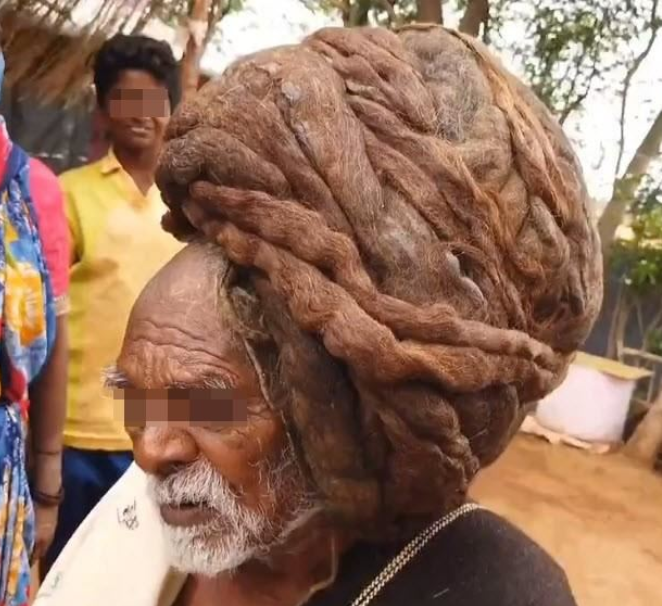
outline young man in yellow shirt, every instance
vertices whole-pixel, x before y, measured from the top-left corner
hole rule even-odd
[[[61,180],[72,239],[70,336],[70,361],[67,417],[64,436],[63,475],[64,501],[61,506],[55,540],[41,568],[44,575],[80,523],[129,466],[132,460],[131,445],[116,401],[103,387],[102,371],[117,358],[129,314],[135,300],[147,282],[182,246],[160,228],[160,220],[165,208],[154,182],[154,172],[168,119],[180,96],[179,68],[168,45],[145,37],[119,35],[106,42],[96,57],[94,77],[98,106],[104,120],[111,147],[110,152],[100,161],[63,174]]]

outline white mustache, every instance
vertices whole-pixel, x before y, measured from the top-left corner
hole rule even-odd
[[[319,509],[315,497],[304,490],[299,494],[301,487],[295,459],[291,451],[287,451],[278,461],[260,463],[258,471],[262,490],[275,499],[292,498],[289,510],[280,521],[260,507],[255,510],[247,507],[225,479],[205,457],[163,478],[148,476],[150,497],[157,506],[180,506],[186,504],[204,505],[219,513],[202,526],[188,528],[163,526],[168,545],[172,566],[184,572],[212,577],[224,570],[233,570],[249,559],[263,557],[272,548],[286,540],[292,532],[307,522]]]
[[[150,476],[149,481],[149,488],[153,499],[159,505],[172,506],[176,507],[186,504],[200,504],[217,510],[225,514],[229,513],[227,509],[234,509],[239,507],[237,496],[233,491],[227,481],[215,470],[207,459],[200,459],[186,467],[169,475],[162,479]]]

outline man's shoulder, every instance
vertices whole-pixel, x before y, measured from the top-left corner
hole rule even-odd
[[[514,525],[503,518],[487,510],[479,509],[457,520],[442,531],[432,543],[423,564],[433,575],[442,574],[450,585],[464,586],[463,591],[466,595],[456,603],[495,606],[576,606],[565,572],[545,550]]]
[[[59,177],[60,182],[63,188],[68,190],[79,185],[88,183],[92,179],[97,179],[102,176],[102,170],[101,170],[103,159],[101,159],[63,172]]]

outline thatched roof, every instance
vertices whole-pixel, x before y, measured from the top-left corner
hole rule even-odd
[[[175,25],[181,22],[189,13],[193,0],[63,0],[0,0],[0,23],[2,27],[2,46],[7,62],[7,85],[19,85],[20,89],[45,100],[77,101],[89,92],[91,84],[90,61],[106,37],[120,31],[127,33],[143,31],[148,23],[155,20]],[[210,25],[214,26],[231,4],[231,0],[212,0],[209,18]]]

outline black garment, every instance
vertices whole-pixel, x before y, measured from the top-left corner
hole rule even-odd
[[[369,606],[577,606],[563,571],[542,548],[505,520],[492,513],[479,509],[464,515],[439,532],[384,588]],[[341,563],[337,579],[334,585],[314,597],[308,606],[349,606],[400,550],[403,546],[378,547],[371,545],[359,545],[346,554]]]

